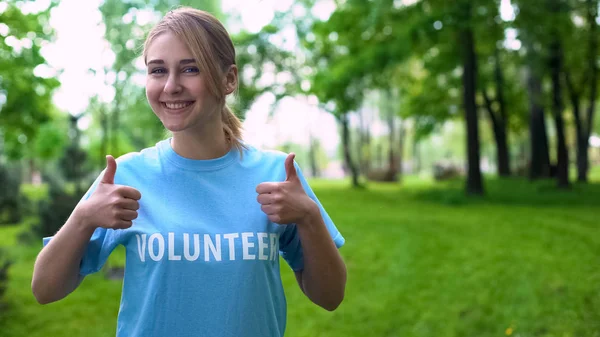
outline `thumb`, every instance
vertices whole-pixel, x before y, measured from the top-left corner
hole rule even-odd
[[[106,158],[107,164],[105,172],[101,181],[102,183],[109,184],[114,184],[114,179],[117,167],[116,161],[115,160],[111,155],[107,155]]]
[[[295,154],[294,153],[290,153],[287,157],[285,161],[286,179],[286,181],[294,180],[297,179],[297,172],[294,163]]]

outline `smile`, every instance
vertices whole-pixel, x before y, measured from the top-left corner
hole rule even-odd
[[[195,102],[191,101],[186,101],[188,102],[162,102],[163,107],[165,107],[172,110],[177,110],[185,108],[193,104]]]

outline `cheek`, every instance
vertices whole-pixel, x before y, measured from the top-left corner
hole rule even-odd
[[[162,85],[156,81],[154,80],[147,80],[146,83],[146,96],[148,100],[151,105],[158,105],[160,95],[162,91]]]
[[[189,80],[183,83],[183,84],[190,94],[197,98],[201,99],[210,96],[208,88],[206,87],[203,79],[201,78],[196,77],[194,78],[189,78]]]

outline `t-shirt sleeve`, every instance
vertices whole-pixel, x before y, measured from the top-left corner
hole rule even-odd
[[[280,253],[284,259],[294,271],[300,271],[304,268],[303,257],[303,253],[297,226],[296,224],[288,224],[279,239]],[[310,198],[315,201],[318,206],[324,222],[335,245],[338,249],[346,243],[344,238],[337,228],[329,215],[321,203],[308,183],[297,163],[294,163],[299,178],[303,186],[305,191]]]
[[[80,264],[80,274],[84,276],[97,272],[102,268],[111,253],[119,243],[117,239],[119,233],[112,229],[101,228],[97,228],[94,232],[86,248],[84,255]],[[85,194],[80,201],[80,202],[88,199],[92,194],[104,173],[103,171]],[[43,238],[43,246],[46,246],[51,240],[53,236]]]

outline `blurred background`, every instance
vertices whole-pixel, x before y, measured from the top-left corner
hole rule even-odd
[[[43,306],[34,301],[30,288],[33,264],[44,236],[55,234],[105,164],[105,154],[116,156],[148,147],[169,136],[148,106],[144,91],[145,71],[140,52],[146,33],[173,6],[186,5],[210,11],[223,21],[236,45],[240,80],[239,93],[228,102],[243,121],[245,141],[255,146],[296,153],[299,165],[347,241],[341,251],[350,272],[345,302],[335,312],[327,312],[310,303],[299,290],[288,267],[281,268],[289,305],[287,336],[600,336],[600,120],[598,110],[598,0],[159,0],[9,1],[0,2],[0,336],[115,336],[125,256],[123,247],[117,248],[102,271],[87,278],[75,292],[62,301]]]

